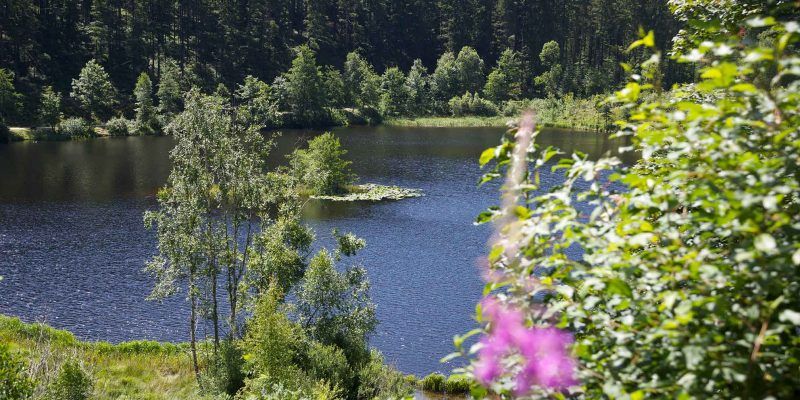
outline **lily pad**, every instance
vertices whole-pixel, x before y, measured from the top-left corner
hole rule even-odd
[[[395,200],[399,200],[407,198],[411,198],[420,197],[424,195],[422,191],[418,189],[413,189],[396,186],[390,186],[368,183],[370,184],[354,185],[348,193],[339,195],[315,195],[310,198],[318,200],[341,201],[372,201]]]

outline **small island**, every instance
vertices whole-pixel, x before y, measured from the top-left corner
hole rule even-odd
[[[308,141],[308,149],[297,149],[289,155],[289,174],[299,194],[310,199],[342,202],[359,201],[374,201],[397,200],[424,196],[421,190],[373,183],[355,184],[359,177],[351,170],[352,162],[345,159],[347,150],[342,147],[339,139],[329,131]]]

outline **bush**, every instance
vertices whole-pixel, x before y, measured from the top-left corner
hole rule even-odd
[[[444,383],[444,393],[457,394],[468,393],[470,390],[470,381],[463,375],[450,375]]]
[[[245,386],[244,362],[242,350],[228,340],[221,342],[216,356],[212,356],[207,367],[200,376],[204,389],[213,394],[226,394],[232,396],[236,394],[241,388]]]
[[[423,378],[421,382],[421,386],[423,390],[434,392],[443,392],[445,389],[445,383],[446,377],[439,373],[431,373]]]
[[[373,349],[370,353],[370,359],[358,372],[359,381],[358,394],[358,399],[395,398],[403,398],[411,394],[413,385],[410,385],[407,379],[397,370],[385,364],[382,355],[377,351]]]
[[[475,94],[468,92],[464,94],[465,95],[453,97],[448,103],[453,116],[465,116],[469,115],[484,116],[494,116],[498,114],[498,109],[493,103],[488,100],[481,98],[476,92]]]
[[[122,117],[116,117],[109,120],[105,125],[106,130],[110,136],[126,136],[132,133],[131,126],[133,125],[133,121],[130,121]]]
[[[51,383],[47,390],[46,398],[49,400],[84,400],[89,399],[92,394],[92,389],[93,385],[90,377],[78,363],[74,361],[68,361],[62,365],[59,373],[55,381]]]
[[[0,399],[27,399],[32,395],[34,387],[33,381],[27,377],[23,370],[23,364],[12,355],[7,344],[0,342]]]
[[[90,137],[94,135],[93,127],[84,119],[78,117],[74,118],[69,118],[61,121],[58,125],[56,131],[62,135],[75,138],[86,137]]]
[[[347,186],[355,182],[355,176],[351,169],[351,162],[343,159],[347,152],[341,146],[339,139],[331,133],[328,132],[310,140],[308,144],[308,149],[297,149],[289,157],[293,175],[299,185],[315,195],[330,195],[344,193]]]
[[[506,135],[502,144],[483,153],[481,164],[496,160],[489,177],[505,172],[514,180],[506,185],[503,210],[483,214],[504,223],[496,233],[488,276],[501,276],[505,286],[495,300],[513,305],[534,326],[554,324],[577,334],[572,351],[576,368],[566,361],[560,387],[516,375],[528,361],[515,355],[472,365],[476,377],[505,397],[516,382],[523,382],[515,391],[550,398],[570,384],[570,395],[579,398],[626,398],[733,399],[798,398],[800,383],[800,307],[800,171],[797,167],[800,154],[800,57],[791,44],[800,41],[797,23],[781,25],[771,18],[749,20],[748,36],[771,30],[781,38],[766,48],[737,33],[717,42],[705,41],[681,60],[695,65],[700,74],[699,82],[681,85],[664,97],[644,95],[658,89],[648,84],[656,68],[644,68],[608,100],[631,111],[628,120],[620,122],[620,133],[643,158],[631,166],[612,156],[591,160],[579,153],[558,161],[563,183],[544,189],[525,177],[553,170],[553,149],[536,144],[530,117],[515,135]],[[655,47],[652,32],[632,46]],[[569,248],[581,248],[580,256],[564,254]],[[491,371],[497,365],[503,371],[498,376]],[[659,63],[658,53],[646,62]],[[489,282],[486,288],[495,289],[498,282]]]

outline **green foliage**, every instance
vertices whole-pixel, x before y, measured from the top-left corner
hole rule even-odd
[[[240,321],[238,317],[245,299],[244,282],[248,257],[255,251],[253,238],[270,222],[267,218],[257,220],[256,216],[275,208],[285,199],[285,181],[267,172],[266,161],[269,145],[257,126],[238,124],[239,117],[223,98],[204,95],[193,89],[186,97],[186,108],[166,129],[175,138],[176,144],[171,153],[172,168],[167,187],[158,192],[159,210],[145,213],[145,225],[157,229],[158,253],[147,265],[146,270],[157,278],[150,298],[162,298],[176,294],[185,281],[190,307],[190,346],[195,369],[200,364],[195,333],[199,315],[207,316],[212,328],[212,346],[217,355],[222,338],[222,303],[227,307],[227,339],[237,339],[240,335]]]
[[[606,97],[599,95],[584,99],[569,94],[555,98],[551,98],[513,101],[506,102],[501,113],[508,117],[519,115],[528,110],[533,111],[536,116],[538,122],[541,126],[602,131],[608,131],[613,129],[614,116],[622,116],[623,112],[621,108],[606,104],[602,105]]]
[[[239,115],[245,124],[257,126],[263,128],[279,126],[278,105],[274,98],[272,90],[268,84],[252,76],[246,76],[244,82],[237,89],[234,95],[235,100],[239,108]]]
[[[19,399],[21,400],[29,398],[33,394],[34,382],[28,378],[24,371],[24,366],[10,351],[7,343],[0,343],[0,398],[5,399]]]
[[[452,53],[447,52],[442,55],[437,62],[437,66],[432,76],[432,83],[434,95],[440,109],[444,108],[447,101],[466,92],[478,92],[484,87],[483,62],[475,50],[469,47],[463,47],[456,58]]]
[[[458,93],[469,92],[478,92],[483,89],[485,83],[484,66],[484,62],[478,54],[476,50],[468,46],[464,46],[459,52],[454,62],[454,67],[456,72]]]
[[[90,123],[82,118],[77,117],[75,118],[68,118],[61,121],[56,128],[56,132],[61,135],[73,138],[86,138],[94,135],[94,129]]]
[[[545,43],[539,55],[542,66],[547,70],[535,78],[536,85],[541,86],[545,94],[549,97],[554,97],[559,94],[561,85],[561,80],[563,73],[563,68],[559,62],[560,58],[560,47],[558,43],[554,41]]]
[[[289,157],[292,173],[297,183],[312,195],[328,195],[344,193],[349,185],[355,181],[355,176],[351,169],[351,162],[342,158],[347,154],[347,150],[343,149],[338,138],[333,133],[327,132],[308,141],[308,149],[297,149]]]
[[[402,71],[396,67],[391,67],[385,71],[381,79],[381,95],[380,106],[384,115],[389,116],[394,116],[401,115],[406,113],[406,106],[410,98],[408,90],[405,84],[406,78]]]
[[[488,99],[496,103],[503,102],[509,100],[520,100],[522,93],[522,86],[524,79],[524,72],[521,55],[517,52],[510,49],[505,49],[501,55],[496,66],[492,71],[487,78],[486,84],[483,89],[484,96]]]
[[[42,91],[40,99],[39,114],[39,122],[48,126],[55,130],[55,127],[61,118],[61,95],[53,90],[52,86],[45,86]]]
[[[113,113],[113,107],[117,104],[116,97],[116,90],[112,84],[109,75],[101,65],[91,58],[80,72],[78,78],[72,80],[72,91],[69,96],[79,102],[84,113],[97,120],[105,120]]]
[[[230,396],[236,395],[238,391],[245,386],[245,380],[243,352],[230,340],[223,340],[216,353],[211,356],[201,374],[198,378],[201,386],[204,390],[210,394],[226,394]]]
[[[423,378],[421,382],[421,386],[423,390],[434,392],[444,392],[445,386],[446,377],[442,374],[438,373],[431,373]]]
[[[325,109],[329,103],[328,95],[325,90],[325,80],[321,70],[316,61],[316,53],[306,45],[295,48],[296,56],[291,67],[285,75],[287,86],[287,98],[290,111],[301,121],[306,122],[310,125],[324,125],[329,115]]]
[[[60,370],[56,378],[48,387],[45,397],[49,400],[87,400],[91,398],[93,387],[92,379],[80,364],[74,360],[70,360],[61,365]]]
[[[455,56],[450,52],[444,52],[438,60],[436,68],[431,76],[432,89],[434,94],[435,106],[438,112],[445,108],[444,102],[463,93],[458,86],[458,78],[457,71],[455,67]]]
[[[105,123],[105,128],[110,136],[125,136],[129,135],[134,132],[138,132],[136,130],[137,123],[129,120],[123,117],[114,117]]]
[[[424,115],[429,114],[433,111],[431,79],[426,68],[420,59],[415,59],[406,79],[405,86],[408,98],[406,109],[407,113],[411,115]]]
[[[299,322],[308,330],[311,338],[327,345],[336,345],[344,351],[349,362],[356,365],[366,358],[366,337],[376,328],[375,306],[371,301],[369,295],[369,281],[363,267],[350,267],[341,272],[336,270],[334,257],[326,250],[321,250],[310,260],[308,269],[296,293],[296,304]]]
[[[300,221],[296,215],[280,215],[276,221],[255,237],[255,244],[259,251],[252,254],[248,264],[247,283],[251,291],[254,291],[256,296],[267,292],[273,285],[279,293],[288,293],[302,278],[306,268],[311,245],[314,239],[314,232]]]
[[[558,161],[554,168],[563,172],[566,181],[544,191],[539,186],[540,169],[551,170],[556,150],[535,146],[536,136],[519,132],[518,140],[534,139],[530,146],[506,137],[502,145],[483,154],[481,164],[497,161],[487,180],[511,165],[503,209],[490,213],[502,226],[490,258],[493,275],[501,278],[488,284],[487,291],[500,289],[508,302],[528,310],[526,316],[533,325],[554,323],[577,334],[574,352],[580,364],[580,386],[572,389],[577,395],[589,398],[794,398],[800,381],[800,344],[796,338],[800,319],[800,240],[796,228],[800,222],[800,169],[800,60],[794,47],[800,40],[797,22],[781,24],[768,17],[749,21],[750,30],[774,29],[779,38],[770,49],[735,34],[687,51],[681,61],[694,64],[701,71],[698,83],[679,86],[666,96],[646,96],[656,88],[637,75],[608,101],[627,110],[629,117],[619,123],[619,136],[628,137],[643,159],[635,165],[625,165],[610,156],[593,161],[579,154]],[[572,260],[563,253],[566,248],[581,248],[582,256]],[[644,36],[634,45],[652,48],[656,42]],[[513,371],[517,364],[509,357],[506,367]],[[537,397],[548,397],[547,390],[536,390]]]
[[[299,325],[289,320],[281,310],[280,300],[283,295],[274,288],[258,299],[253,315],[250,320],[247,332],[241,344],[244,355],[246,370],[251,377],[262,377],[259,386],[268,386],[279,383],[287,384],[296,383],[301,370],[294,363],[301,357],[305,340],[305,334]],[[247,382],[248,387],[254,382]]]
[[[451,394],[465,394],[470,392],[470,388],[471,384],[467,377],[463,375],[450,375],[444,383],[444,392]]]
[[[359,54],[355,52],[350,52],[346,57],[343,70],[343,80],[345,92],[345,103],[350,106],[367,107],[377,108],[380,101],[380,78],[375,72],[372,66]]]
[[[0,67],[0,122],[9,122],[9,119],[16,116],[21,106],[22,95],[17,92],[14,86],[14,74],[10,71]]]
[[[341,72],[333,67],[329,66],[324,69],[323,76],[323,86],[328,99],[328,105],[331,107],[342,107],[346,105],[347,101],[343,78]]]
[[[467,92],[462,96],[456,96],[447,103],[453,115],[457,117],[468,115],[487,116],[493,116],[498,114],[498,108],[490,101],[482,98],[476,93],[471,93]]]
[[[158,99],[158,111],[163,119],[163,126],[172,121],[173,117],[182,110],[183,104],[183,91],[181,83],[181,72],[176,62],[170,58],[162,62],[157,92],[156,95]]]
[[[136,104],[135,129],[137,133],[145,135],[154,133],[159,129],[156,117],[156,111],[153,102],[153,88],[152,83],[148,74],[144,72],[140,74],[137,80],[133,94],[135,99]]]
[[[359,386],[357,396],[358,399],[393,399],[406,398],[412,394],[413,387],[401,373],[395,369],[385,364],[382,355],[376,350],[372,350],[369,357],[369,361],[362,366],[358,372],[358,378]]]

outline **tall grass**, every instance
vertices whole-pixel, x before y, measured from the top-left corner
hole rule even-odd
[[[12,317],[0,316],[0,341],[5,342],[27,362],[29,375],[35,379],[37,387],[33,398],[43,398],[46,389],[55,379],[63,364],[69,361],[76,361],[86,368],[93,381],[93,399],[99,400],[125,398],[163,400],[201,399],[186,346],[146,341],[141,341],[112,344],[105,342],[82,342],[71,333],[41,324],[29,324]]]

